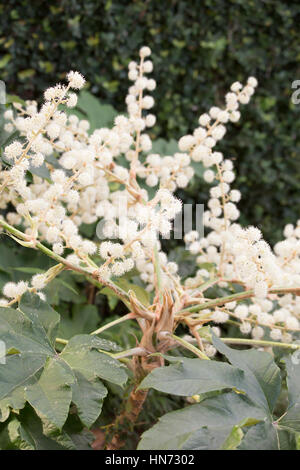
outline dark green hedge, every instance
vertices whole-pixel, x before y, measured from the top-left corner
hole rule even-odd
[[[223,150],[238,161],[239,184],[245,196],[241,205],[245,223],[250,222],[260,225],[271,242],[278,239],[283,225],[288,221],[295,222],[300,214],[300,159],[297,147],[299,140],[299,107],[291,103],[291,83],[300,77],[299,63],[300,55],[299,27],[300,7],[299,1],[259,0],[162,0],[108,1],[86,0],[50,1],[8,1],[0,3],[0,78],[6,81],[8,91],[30,98],[37,97],[45,87],[61,78],[71,68],[80,70],[86,77],[94,93],[120,110],[124,109],[124,98],[128,84],[126,66],[129,60],[135,57],[139,46],[146,44],[152,48],[155,65],[155,77],[159,84],[156,92],[158,120],[157,133],[166,138],[176,138],[193,127],[199,114],[215,102],[221,103],[223,95],[234,80],[244,81],[248,75],[256,75],[260,83],[255,98],[245,110],[241,123],[229,132]],[[189,196],[202,198],[201,188],[197,187]]]

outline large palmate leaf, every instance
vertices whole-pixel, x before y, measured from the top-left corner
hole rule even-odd
[[[72,385],[72,401],[77,407],[78,414],[82,423],[89,428],[97,419],[102,409],[103,401],[107,394],[107,389],[100,380],[96,379],[92,381],[87,380],[79,371],[75,371],[75,381]]]
[[[239,446],[239,450],[279,450],[278,432],[269,420],[265,422],[261,422],[252,427],[249,430]]]
[[[285,363],[287,371],[287,379],[288,391],[289,405],[287,411],[279,421],[280,428],[294,432],[300,432],[300,366],[298,360],[294,361],[289,357],[285,358]]]
[[[161,367],[153,370],[141,383],[140,388],[153,388],[159,391],[176,395],[187,396],[219,390],[227,388],[233,388],[241,390],[244,377],[244,372],[228,364],[215,361],[200,361],[199,359],[179,358],[172,358],[168,355],[168,360],[176,363],[165,367]]]
[[[215,347],[229,359],[232,365],[215,361],[202,361],[198,359],[176,358],[171,359],[175,364],[155,370],[146,377],[141,384],[141,388],[147,388],[151,387],[164,392],[176,395],[193,395],[231,388],[233,392],[220,394],[212,398],[206,398],[198,405],[194,405],[178,411],[167,414],[151,429],[142,436],[140,448],[155,449],[228,449],[237,448],[240,444],[245,448],[255,448],[255,442],[259,440],[264,441],[265,449],[278,448],[279,442],[277,426],[272,415],[273,410],[279,395],[281,386],[280,371],[270,354],[253,350],[235,350],[227,346],[214,335],[213,339]]]
[[[233,427],[239,423],[246,422],[250,418],[258,423],[264,416],[262,410],[258,408],[246,397],[233,392],[229,392],[213,398],[209,398],[198,404],[189,406],[181,410],[169,413],[162,417],[156,425],[151,429],[143,434],[142,439],[139,445],[139,449],[153,449],[158,450],[181,449],[195,449],[199,450],[204,449],[220,449],[230,434]]]
[[[25,396],[27,400],[33,407],[41,418],[46,417],[53,425],[59,429],[61,429],[67,418],[72,397],[72,393],[70,385],[74,382],[74,376],[71,368],[69,368],[60,358],[52,357],[47,359],[47,360],[40,378],[32,385],[25,387]]]
[[[30,354],[25,352],[17,355],[8,355],[6,358],[6,364],[0,364],[0,422],[5,421],[8,417],[10,412],[10,408],[18,410],[24,407],[26,401],[25,396],[25,387],[35,382],[36,380],[36,374],[42,370],[47,356]],[[0,322],[1,320],[1,311],[0,313]]]
[[[0,340],[5,343],[7,355],[5,363],[0,365],[0,400],[1,420],[5,421],[8,417],[10,409],[22,409],[27,401],[29,402],[43,422],[48,423],[55,428],[61,429],[68,416],[70,404],[72,400],[79,408],[79,414],[86,426],[90,426],[100,414],[103,400],[106,394],[106,389],[99,379],[101,378],[121,386],[127,381],[127,375],[121,364],[105,352],[119,349],[117,345],[109,341],[88,335],[79,335],[72,338],[62,352],[58,354],[55,348],[55,334],[60,316],[46,303],[35,296],[25,295],[20,304],[20,309],[0,308]]]
[[[127,375],[122,365],[117,361],[108,355],[98,351],[99,349],[104,350],[111,350],[114,343],[88,335],[79,335],[72,338],[59,356],[74,370],[79,372],[88,380],[93,380],[98,377],[119,385],[123,385],[127,379]]]
[[[31,407],[27,406],[17,414],[12,414],[11,418],[5,423],[0,426],[0,446],[1,450],[17,449],[26,450],[91,450],[90,444],[93,440],[93,435],[72,418],[68,420],[62,431],[53,430],[52,426],[42,422]]]
[[[26,316],[26,317],[40,325],[44,328],[46,335],[50,340],[53,344],[56,336],[60,320],[60,315],[45,302],[41,300],[39,296],[30,293],[26,293],[22,296],[19,308]]]
[[[281,385],[281,381],[280,370],[274,361],[273,357],[268,353],[251,349],[242,351],[233,349],[224,344],[220,339],[213,335],[213,342],[218,351],[225,355],[232,364],[245,372],[243,386],[247,394],[257,405],[262,407],[266,412],[270,417],[280,393]]]

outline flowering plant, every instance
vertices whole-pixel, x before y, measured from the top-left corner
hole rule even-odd
[[[1,211],[0,228],[21,246],[42,252],[55,262],[48,269],[36,271],[30,279],[4,283],[0,311],[0,338],[5,347],[0,368],[0,406],[3,429],[15,428],[15,438],[9,445],[21,448],[76,448],[76,432],[70,429],[70,413],[79,417],[81,435],[98,420],[107,390],[101,380],[121,386],[128,382],[129,391],[121,412],[104,432],[103,448],[116,449],[126,445],[128,423],[133,426],[144,406],[149,389],[180,396],[193,403],[179,411],[166,414],[154,428],[144,433],[138,448],[172,449],[225,448],[281,448],[287,434],[291,447],[295,446],[299,423],[299,371],[297,365],[300,305],[300,226],[286,225],[284,239],[271,249],[256,226],[244,228],[238,223],[241,193],[232,186],[235,178],[233,162],[214,149],[226,132],[226,124],[240,120],[240,105],[248,104],[258,82],[251,76],[244,87],[239,81],[232,84],[222,109],[215,106],[201,116],[193,133],[180,138],[177,152],[167,156],[152,152],[151,129],[157,118],[148,112],[155,104],[150,93],[157,85],[149,76],[153,68],[148,47],[141,47],[139,63],[130,62],[128,77],[133,83],[126,98],[127,114],[117,116],[112,127],[89,130],[91,124],[70,111],[77,103],[76,91],[84,87],[85,80],[80,73],[72,71],[67,75],[67,85],[59,84],[46,90],[41,108],[34,102],[16,103],[4,113],[6,133],[11,135],[3,151],[0,172]],[[86,334],[77,334],[68,339],[57,336],[60,315],[48,304],[47,287],[66,272],[79,276],[111,299],[119,299],[129,312]],[[182,203],[174,194],[178,188],[186,188],[194,176],[195,168],[202,168],[204,180],[212,185],[206,210],[203,214],[204,234],[192,229],[183,235],[186,248],[195,258],[199,269],[186,279],[180,275],[180,263],[169,260],[160,238],[170,239],[176,218],[182,212]],[[140,331],[134,347],[124,350],[104,336],[110,328],[130,320],[136,322]],[[289,404],[284,415],[276,409],[281,389],[281,375],[274,359],[284,361],[288,376]],[[97,223],[97,236],[85,236],[82,227]],[[40,439],[37,446],[27,433],[33,427]],[[225,344],[252,345],[250,350],[232,349]],[[231,365],[212,358],[218,353],[225,354]],[[179,356],[178,347],[187,354]],[[234,338],[228,335],[234,327]]]

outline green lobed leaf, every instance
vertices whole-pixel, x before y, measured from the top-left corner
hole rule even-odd
[[[70,385],[76,380],[71,369],[62,361],[58,358],[49,358],[39,379],[35,384],[25,388],[25,396],[36,412],[41,419],[46,418],[59,429],[61,429],[67,418],[72,397],[72,393]]]
[[[106,389],[98,378],[102,378],[122,386],[127,380],[127,375],[122,365],[103,351],[118,351],[119,347],[113,342],[90,335],[80,335],[73,337],[59,356],[53,346],[56,328],[59,316],[51,307],[36,296],[30,294],[23,296],[20,307],[23,311],[6,308],[0,308],[0,340],[4,341],[7,349],[6,364],[0,364],[0,422],[8,419],[10,409],[18,410],[23,408],[27,400],[42,419],[49,432],[59,434],[57,430],[62,428],[68,416],[71,401],[74,393],[74,399],[80,410],[80,415],[84,423],[89,426],[100,415],[103,399],[106,394]],[[87,398],[87,391],[92,392]]]
[[[289,403],[288,408],[282,419],[279,420],[280,429],[288,430],[294,432],[300,432],[300,366],[296,357],[296,360],[294,360],[290,357],[286,357],[284,360],[286,367],[287,373],[287,377],[288,393]]]
[[[87,380],[93,380],[97,377],[119,385],[124,385],[127,380],[127,375],[122,365],[118,361],[111,357],[94,349],[95,348],[100,349],[100,345],[106,344],[105,340],[94,337],[90,337],[87,335],[79,335],[70,340],[60,355],[63,360],[74,370],[81,373]]]
[[[249,429],[246,435],[238,448],[240,450],[279,450],[277,432],[275,426],[269,421],[259,423]]]
[[[34,355],[36,354],[46,360],[47,356],[55,354],[55,350],[54,350],[42,324],[34,322],[21,311],[10,308],[0,308],[0,339],[6,344],[6,351],[12,348],[16,348],[21,353],[26,353]]]
[[[234,388],[239,390],[243,390],[244,372],[228,364],[215,361],[203,361],[198,359],[180,358],[173,357],[172,362],[177,362],[166,367],[155,368],[141,383],[140,388],[153,388],[159,391],[176,395],[185,396],[191,396],[197,394],[228,388]]]
[[[0,364],[0,401],[1,417],[0,421],[4,421],[9,417],[10,408],[18,410],[24,407],[26,401],[25,394],[25,388],[26,386],[35,382],[37,375],[42,369],[47,358],[43,355],[40,356],[26,352],[18,355],[7,356],[5,364]]]
[[[220,449],[232,432],[232,428],[245,420],[249,418],[259,421],[264,419],[264,412],[253,404],[247,397],[232,392],[228,392],[213,398],[206,399],[199,404],[189,406],[183,409],[169,413],[160,418],[158,423],[149,430],[144,433],[138,447],[141,450],[147,449],[164,450],[187,449],[189,450]]]
[[[75,381],[72,385],[72,401],[77,407],[78,414],[81,421],[85,426],[89,428],[96,420],[99,416],[102,410],[103,400],[107,394],[107,390],[102,383],[97,379],[91,382],[86,379],[79,371],[75,371]]]
[[[225,355],[232,364],[245,372],[243,384],[243,389],[252,400],[256,404],[264,409],[270,417],[279,396],[281,388],[281,379],[280,370],[269,353],[255,350],[236,350],[231,348],[226,345],[218,338],[212,334],[214,345],[218,351]]]
[[[44,301],[37,295],[27,292],[22,296],[19,308],[33,323],[37,323],[41,325],[44,329],[47,336],[50,340],[53,347],[57,333],[58,327],[60,319],[60,315],[46,302]]]

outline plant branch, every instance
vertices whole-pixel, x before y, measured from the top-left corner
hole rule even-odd
[[[263,340],[259,340],[240,338],[220,338],[224,343],[242,345],[253,345],[265,347],[273,347],[286,348],[295,350],[299,350],[300,348],[300,344],[292,344],[279,342]]]
[[[122,289],[109,280],[105,279],[101,277],[97,270],[91,272],[87,269],[80,266],[75,265],[69,262],[61,256],[55,253],[50,249],[35,239],[13,227],[2,219],[0,219],[0,225],[10,234],[14,236],[15,241],[22,243],[25,242],[27,247],[32,248],[36,248],[45,254],[59,263],[63,264],[66,268],[79,273],[85,276],[88,280],[99,288],[103,288],[103,286],[109,287],[126,305],[130,300],[129,295]],[[145,309],[147,308],[141,304],[139,305]]]
[[[169,336],[175,340],[178,343],[195,354],[196,355],[201,359],[209,360],[208,356],[199,349],[183,339],[175,335],[170,333],[168,336]]]
[[[113,321],[108,323],[89,334],[94,335],[95,335],[99,334],[108,329],[127,320],[134,319],[135,317],[136,316],[132,313],[129,313]]]
[[[191,313],[199,311],[204,309],[217,307],[233,301],[239,301],[250,298],[254,296],[254,290],[249,290],[238,293],[204,302],[200,304],[194,305],[181,310],[176,314],[181,316],[184,315],[188,315]],[[284,295],[290,293],[300,296],[300,287],[296,288],[274,288],[269,290],[268,294],[279,294]]]

